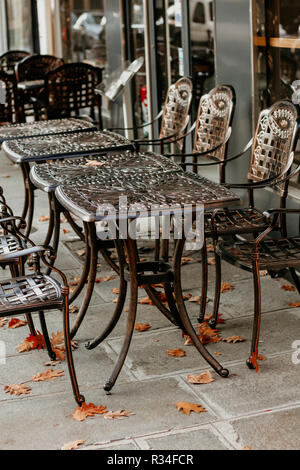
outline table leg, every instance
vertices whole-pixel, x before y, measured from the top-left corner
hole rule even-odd
[[[183,250],[185,243],[184,236],[182,239],[178,240],[175,248],[174,261],[174,289],[179,313],[185,333],[190,337],[194,345],[203,357],[209,364],[219,375],[223,377],[228,377],[229,371],[222,366],[207,350],[203,344],[200,341],[192,325],[188,315],[186,309],[182,294],[181,277],[181,261]]]

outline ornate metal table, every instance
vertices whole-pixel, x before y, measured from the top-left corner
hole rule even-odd
[[[133,167],[102,166],[96,171],[75,178],[68,183],[58,186],[55,193],[60,204],[84,222],[86,237],[89,241],[89,255],[90,269],[88,281],[89,290],[93,288],[96,273],[97,257],[97,238],[94,223],[105,219],[99,208],[103,206],[113,208],[116,219],[116,236],[112,239],[118,254],[119,264],[113,268],[118,272],[120,281],[119,296],[114,314],[104,332],[87,346],[89,350],[96,346],[108,336],[116,324],[123,310],[127,289],[127,282],[130,281],[130,301],[125,338],[119,357],[110,378],[103,388],[107,391],[111,390],[121,370],[129,348],[135,322],[137,306],[138,287],[143,286],[152,301],[171,322],[181,328],[192,340],[197,349],[218,374],[226,378],[228,371],[221,366],[200,341],[189,319],[183,299],[181,283],[181,259],[186,239],[184,233],[175,243],[174,261],[172,266],[164,259],[140,262],[136,241],[131,236],[123,237],[120,232],[120,224],[131,217],[136,218],[135,214],[125,213],[119,210],[120,196],[126,197],[129,205],[133,204],[137,210],[143,208],[144,216],[148,215],[155,205],[158,214],[171,215],[186,205],[190,207],[192,214],[196,214],[197,206],[202,205],[206,208],[219,207],[233,203],[238,203],[239,197],[225,187],[192,173],[185,173],[176,165],[172,163],[172,168],[164,168],[165,158],[159,156],[149,157],[153,162],[152,167],[144,168],[141,163]],[[153,286],[156,282],[163,284],[168,306],[163,305],[158,294]],[[73,330],[74,334],[81,322],[85,313],[79,312]],[[160,161],[162,164],[159,170],[157,166]],[[164,205],[163,209],[157,207]]]
[[[6,140],[10,140],[47,135],[66,133],[66,132],[71,133],[75,132],[92,131],[97,130],[97,127],[92,123],[86,120],[73,118],[67,118],[65,119],[60,119],[41,121],[36,121],[29,123],[11,124],[0,127],[0,144]]]
[[[37,162],[41,163],[47,160],[55,160],[67,158],[93,155],[107,152],[114,149],[122,150],[129,149],[133,149],[133,144],[122,135],[107,131],[96,131],[74,132],[43,135],[38,138],[34,137],[10,140],[5,140],[2,145],[2,149],[10,160],[20,165],[22,171],[25,189],[24,207],[22,214],[23,219],[27,216],[27,227],[26,236],[30,233],[32,223],[34,207],[34,187],[29,178],[31,162]]]

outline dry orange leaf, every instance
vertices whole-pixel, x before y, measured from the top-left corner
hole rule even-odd
[[[185,351],[184,351],[180,348],[176,349],[169,349],[165,352],[170,356],[175,357],[184,357],[186,355]]]
[[[66,234],[70,232],[71,231],[65,228],[62,229],[62,230],[64,234]]]
[[[7,322],[8,321],[7,318],[0,318],[0,328],[4,326]]]
[[[123,417],[128,417],[134,415],[134,414],[127,410],[119,410],[114,412],[110,411],[104,414],[104,419],[116,419],[121,420],[125,418]]]
[[[209,257],[207,260],[207,264],[210,265],[215,265],[216,263],[215,258],[213,257]]]
[[[206,371],[198,375],[188,374],[187,377],[188,381],[193,384],[207,384],[212,382],[215,381],[210,372],[211,371]]]
[[[200,304],[201,302],[201,296],[193,296],[188,299],[189,302],[196,302],[194,303]]]
[[[77,313],[79,311],[79,307],[75,305],[71,305],[69,308],[69,312],[72,313]]]
[[[281,286],[282,289],[286,291],[295,291],[296,289],[293,285],[289,284],[285,284]]]
[[[136,323],[134,327],[135,330],[138,331],[145,331],[151,328],[151,325],[147,323]]]
[[[85,253],[85,249],[79,249],[81,250],[77,250],[76,253],[79,257],[83,256]]]
[[[218,313],[217,316],[217,323],[216,321],[217,325],[219,323],[225,323],[225,321],[222,317],[222,313]],[[213,314],[212,313],[204,317],[204,322],[209,322],[212,318]]]
[[[106,164],[105,162],[101,162],[96,160],[89,160],[85,165],[89,167],[98,167],[102,166]]]
[[[74,440],[76,441],[72,441],[64,445],[61,449],[62,450],[74,450],[76,449],[85,442],[87,442],[84,440]]]
[[[291,307],[295,308],[296,307],[300,307],[300,302],[290,302],[288,305]]]
[[[221,282],[221,293],[228,292],[228,291],[232,291],[234,288],[234,287],[231,283],[227,282]]]
[[[31,377],[31,380],[34,382],[38,382],[55,379],[60,377],[64,376],[64,372],[63,370],[59,370],[53,371],[52,369],[48,369],[43,372],[41,372]]]
[[[34,349],[39,349],[37,350],[44,349],[45,347],[45,343],[43,335],[38,331],[36,335],[34,335],[30,334],[17,348],[20,353]]]
[[[267,359],[266,356],[262,355],[263,354],[258,354],[257,357],[258,360],[265,361]]]
[[[196,413],[207,412],[207,410],[199,404],[194,404],[187,402],[181,401],[176,404],[178,411],[182,411],[183,414],[190,415],[190,414],[192,411]]]
[[[115,276],[114,275],[110,275],[108,276],[100,277],[95,279],[95,283],[105,282],[115,279]]]
[[[22,384],[12,384],[10,385],[5,385],[4,388],[5,393],[9,393],[10,395],[14,395],[19,396],[23,394],[29,394],[31,390],[31,388]]]
[[[10,322],[9,320],[8,328],[12,328],[12,329],[20,327],[27,325],[27,322],[25,320],[21,320],[17,318],[11,318]]]
[[[1,178],[8,178],[11,176],[7,174],[3,174],[2,176],[1,174]]]
[[[104,406],[99,405],[101,406],[96,407],[93,403],[87,404],[85,402],[81,404],[83,405],[77,407],[72,414],[72,418],[77,421],[82,421],[86,419],[86,418],[90,416],[94,416],[98,414],[103,414],[107,412],[107,408]]]
[[[232,336],[230,337],[224,338],[223,341],[229,343],[233,343],[242,342],[246,340],[240,336]]]
[[[75,276],[71,282],[70,280],[70,285],[73,286],[77,286],[80,280],[80,277],[76,276]]]
[[[214,252],[214,245],[212,244],[208,244],[206,247],[207,252]]]
[[[50,219],[49,216],[44,215],[42,216],[37,219],[39,221],[37,222],[41,222],[48,221]]]
[[[119,294],[119,288],[115,287],[117,288],[113,288],[112,291],[113,294]]]

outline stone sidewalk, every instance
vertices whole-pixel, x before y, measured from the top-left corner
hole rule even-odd
[[[121,346],[126,319],[125,311],[118,325],[104,344],[89,352],[84,345],[104,327],[114,308],[112,288],[118,287],[117,279],[96,284],[89,310],[77,336],[79,347],[73,354],[79,382],[87,402],[106,406],[108,410],[128,409],[135,414],[122,420],[106,420],[101,415],[78,423],[70,417],[76,406],[71,390],[66,364],[61,362],[52,369],[65,369],[65,376],[54,380],[28,384],[32,389],[29,395],[11,396],[4,392],[3,385],[20,383],[45,370],[48,357],[45,351],[17,352],[17,347],[28,335],[27,327],[9,329],[6,325],[0,329],[0,340],[6,344],[6,364],[0,365],[0,420],[1,426],[0,449],[59,449],[68,442],[80,439],[86,441],[79,449],[165,449],[169,450],[236,449],[300,449],[300,366],[292,362],[293,342],[300,339],[300,308],[289,308],[289,303],[300,301],[297,292],[287,292],[280,287],[288,281],[271,279],[267,276],[262,277],[263,301],[263,318],[260,351],[266,357],[257,373],[248,369],[245,363],[250,347],[253,305],[253,292],[251,275],[223,263],[223,280],[231,283],[234,287],[232,291],[222,294],[220,307],[225,323],[219,326],[222,338],[240,334],[246,341],[234,344],[223,342],[207,345],[212,354],[217,352],[219,361],[230,370],[230,378],[223,379],[212,372],[215,382],[194,386],[187,381],[187,374],[200,374],[209,368],[193,346],[185,346],[180,330],[170,324],[154,306],[138,304],[137,322],[150,324],[151,328],[144,332],[135,332],[125,366],[111,394],[107,396],[102,388],[111,372]],[[21,212],[23,191],[20,169],[11,165],[1,153],[0,182],[16,214]],[[82,261],[75,252],[80,246],[71,229],[67,234],[62,231],[57,266],[66,273],[70,281],[81,273]],[[183,267],[183,285],[186,292],[198,296],[201,276],[200,254],[195,252],[188,254],[195,259]],[[47,197],[37,190],[33,240],[42,242],[48,222],[38,222],[39,216],[48,214]],[[176,403],[180,401],[201,404],[208,412],[188,416],[177,411]],[[46,316],[50,333],[63,330],[60,312],[49,312]],[[209,293],[208,314],[212,309],[214,270],[209,266]],[[185,357],[169,357],[165,350],[181,348],[187,353]],[[188,310],[195,325],[199,306],[187,301]],[[99,277],[113,274],[100,258]],[[9,276],[8,271],[0,271],[1,278]],[[147,297],[142,288],[139,296]],[[80,306],[80,298],[74,303]],[[64,223],[61,228],[70,228]]]

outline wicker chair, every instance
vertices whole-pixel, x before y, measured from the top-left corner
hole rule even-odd
[[[278,223],[281,218],[287,214],[300,214],[300,209],[288,209],[282,208],[268,211],[264,213],[265,220],[270,224],[266,230],[261,233],[253,241],[235,241],[234,243],[226,241],[219,241],[216,246],[216,251],[219,257],[236,266],[253,274],[254,294],[254,316],[252,340],[250,354],[247,362],[248,368],[258,370],[258,348],[261,320],[261,297],[260,274],[260,270],[275,271],[280,271],[284,268],[289,268],[291,274],[297,289],[300,295],[300,283],[294,267],[300,267],[300,237],[287,237],[282,233],[280,238],[271,238],[267,236],[275,230],[282,230],[282,224]]]
[[[63,59],[58,58],[50,55],[40,55],[33,55],[24,59],[16,65],[16,75],[17,83],[24,82],[30,82],[40,80],[44,80],[47,73],[56,69],[64,63]],[[34,106],[30,99],[35,96],[38,90],[29,88],[21,89],[18,88],[19,101],[21,106],[20,122],[25,122],[26,116],[34,113]]]
[[[18,118],[18,104],[16,88],[16,81],[14,75],[8,75],[7,73],[0,70],[0,126],[4,124],[13,123],[17,122]]]
[[[288,192],[289,179],[296,173],[291,171],[298,135],[297,109],[290,101],[279,101],[261,112],[252,145],[250,164],[248,174],[249,183],[237,184],[225,184],[230,188],[248,189],[248,206],[241,209],[224,209],[214,211],[208,228],[206,232],[213,237],[215,246],[218,246],[218,238],[221,236],[242,239],[241,234],[252,234],[252,237],[268,228],[269,224],[263,213],[254,206],[254,190],[266,187],[272,187],[280,193],[280,207],[285,209]],[[219,306],[221,287],[221,252],[219,248],[215,249],[216,272],[216,283],[213,315],[210,324],[213,328],[216,324]],[[287,230],[285,212],[281,211],[280,229],[282,237],[286,237]],[[242,156],[243,152],[228,160],[227,162]]]
[[[102,79],[102,69],[83,63],[70,63],[60,66],[55,70],[48,73],[45,78],[45,86],[41,94],[36,100],[39,116],[44,110],[43,114],[46,119],[64,118],[74,116],[78,117],[81,110],[88,110],[91,118],[95,121],[95,108],[97,109],[99,120],[99,128],[102,129],[101,106],[101,96],[95,94],[95,89],[97,85]]]
[[[73,361],[69,325],[69,289],[66,277],[63,273],[49,264],[56,255],[51,247],[37,246],[19,231],[15,223],[21,218],[11,215],[0,219],[0,225],[5,234],[0,237],[0,266],[9,265],[15,267],[12,271],[13,277],[5,280],[0,280],[0,318],[9,317],[16,315],[25,314],[32,335],[37,336],[30,314],[38,311],[42,330],[44,345],[47,349],[50,359],[55,361],[56,357],[51,345],[44,315],[45,310],[62,309],[64,321],[65,348],[74,396],[78,404],[84,403],[84,398],[79,392]],[[62,278],[62,284],[52,277],[41,272],[40,265],[41,260],[48,269],[53,270]],[[24,259],[30,256],[34,272],[28,276],[24,274]],[[7,211],[8,206],[2,203]]]
[[[15,72],[15,68],[16,64],[25,58],[31,55],[30,54],[29,52],[16,50],[12,50],[5,53],[0,56],[0,70],[1,70],[9,74],[14,74]]]

